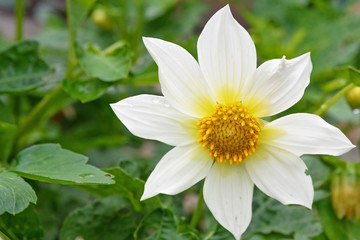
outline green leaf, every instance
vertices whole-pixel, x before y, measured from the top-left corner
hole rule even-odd
[[[71,10],[68,12],[68,16],[70,23],[69,22],[71,28],[76,29],[80,27],[80,26],[83,22],[88,12],[96,0],[69,0],[68,3],[70,3],[70,8],[67,9]]]
[[[235,240],[234,236],[227,230],[219,224],[217,224],[217,226],[215,230],[207,234],[205,239],[208,240],[221,240],[225,239],[230,240]],[[248,236],[243,237],[240,239],[245,240],[274,240],[285,239],[289,239],[291,238],[286,238],[284,235],[275,233],[269,233],[267,234],[252,234]],[[295,239],[298,240],[300,239]]]
[[[316,208],[321,222],[325,233],[330,240],[337,240],[341,239],[352,240],[358,240],[360,235],[360,221],[355,222],[346,220],[341,220],[337,218],[332,208],[330,197],[322,200],[315,203]]]
[[[32,240],[43,239],[44,233],[39,217],[33,206],[26,209],[20,213],[14,216],[7,213],[0,216],[0,231],[1,231],[8,236],[14,239],[15,235],[17,239],[27,239]]]
[[[80,209],[74,211],[64,221],[60,234],[60,240],[74,240],[81,236],[82,239],[93,240],[100,240],[104,239],[109,240],[124,240],[131,239],[136,226],[135,217],[136,217],[133,211],[127,202],[122,198],[118,196],[111,196],[111,197],[97,201],[92,204]]]
[[[36,203],[37,199],[36,195],[34,191],[29,184],[22,179],[22,178],[15,174],[10,172],[0,172],[0,215],[6,212],[13,214],[16,214],[22,211],[29,206],[29,203]]]
[[[248,237],[255,233],[269,234],[270,233],[277,233],[289,236],[294,236],[295,239],[300,239],[304,238],[310,239],[322,233],[322,229],[319,220],[314,215],[312,211],[300,206],[286,206],[281,204],[275,200],[268,197],[259,191],[254,191],[253,210],[253,214],[252,221],[244,236]]]
[[[1,122],[10,123],[15,123],[15,120],[11,111],[8,105],[5,105],[1,100],[0,103],[0,112],[1,112],[0,116],[0,120]]]
[[[11,170],[24,177],[40,181],[48,182],[52,183],[69,184],[75,185],[80,184],[112,184],[114,183],[109,174],[104,172],[93,166],[85,164],[88,160],[87,157],[61,148],[59,144],[39,144],[28,148],[20,152],[16,157],[16,166]]]
[[[145,8],[144,14],[147,20],[152,20],[160,16],[165,14],[170,8],[174,7],[177,2],[177,0],[146,0],[148,1],[144,1],[144,10]]]
[[[206,239],[209,240],[214,240],[231,239],[235,239],[231,233],[220,225],[221,224],[218,224],[215,230],[209,233]]]
[[[345,170],[347,167],[347,162],[344,160],[336,156],[332,156],[326,155],[328,156],[322,156],[322,159],[327,163],[331,165],[335,168],[341,169]]]
[[[341,98],[337,101],[327,110],[326,114],[329,119],[330,119],[334,122],[348,122],[346,121],[357,123],[358,119],[358,115],[353,112],[351,108],[347,102],[345,97],[344,97],[342,98]]]
[[[42,77],[51,73],[50,67],[40,58],[38,48],[38,43],[33,41],[24,41],[13,46],[7,49],[0,53],[0,93],[17,93],[31,90],[44,84],[45,82]]]
[[[309,155],[305,155],[301,157],[304,161],[306,165],[308,168],[308,172],[310,175],[312,179],[313,184],[315,188],[319,188],[322,185],[327,181],[328,177],[331,172],[328,166],[324,164],[322,160],[315,156]]]
[[[12,240],[8,238],[4,233],[0,231],[0,239],[3,240]]]
[[[350,81],[355,84],[355,85],[360,86],[360,70],[357,69],[351,66],[348,67]]]
[[[98,53],[90,49],[83,50],[83,49],[77,46],[77,57],[79,61],[81,66],[88,75],[106,82],[112,82],[127,77],[130,70],[131,64],[131,58],[130,51],[127,45],[122,44],[121,42],[117,42],[111,46],[106,50],[100,53]]]
[[[147,0],[144,5],[145,9],[145,17],[156,18],[149,21],[144,26],[144,34],[159,37],[163,39],[171,39],[183,36],[192,36],[196,26],[202,25],[201,22],[208,8],[208,5],[201,1],[184,1],[181,5],[181,14],[179,14],[179,17],[173,14],[173,9],[171,0],[159,1],[161,0]],[[191,52],[192,54],[192,50],[197,50],[193,47],[197,45],[195,44],[190,48],[185,48]],[[164,14],[162,14],[163,11],[168,11]],[[152,3],[157,5],[150,6]],[[160,1],[161,3],[164,6],[160,6]]]
[[[123,170],[120,168],[117,167],[105,170],[103,170],[115,177],[114,178],[115,184],[107,186],[81,186],[81,189],[85,190],[98,196],[105,197],[115,194],[122,196],[126,198],[131,202],[133,206],[136,211],[140,211],[142,209],[140,201],[140,198],[143,192],[144,187],[144,183],[141,179],[134,178],[129,175]],[[148,205],[153,205],[153,207],[159,207],[158,198],[153,198],[146,201]]]
[[[90,79],[81,80],[83,79],[76,80],[72,80],[66,79],[63,81],[63,88],[67,93],[83,102],[84,103],[94,100],[102,96],[107,90],[110,86],[109,84],[101,81],[97,79],[92,78]]]
[[[0,162],[2,161],[6,161],[11,151],[15,134],[17,129],[15,124],[6,123],[4,122],[0,122]]]
[[[1,101],[0,102],[0,154],[0,161],[6,162],[8,158],[12,148],[16,130],[17,130],[13,116],[8,106],[6,105]]]
[[[189,240],[198,240],[202,239],[199,232],[195,228],[191,227],[187,219],[185,218],[180,218],[178,221],[177,228],[179,233],[179,238],[183,238]]]
[[[166,239],[185,240],[198,240],[200,239],[197,233],[188,229],[185,229],[186,232],[180,231],[177,219],[173,212],[169,209],[165,208],[158,208],[145,216],[139,224],[134,234],[134,239],[139,240],[162,240]],[[184,228],[182,225],[180,228]]]
[[[97,195],[102,197],[106,197],[111,195],[116,194],[123,196],[129,199],[135,199],[139,200],[142,194],[144,186],[144,182],[139,179],[133,178],[120,168],[116,167],[104,170],[104,171],[110,174],[114,177],[115,184],[107,186],[86,186],[82,188]]]
[[[179,239],[177,229],[176,219],[173,213],[168,209],[163,209],[159,208],[145,216],[140,223],[137,228],[134,234],[134,239],[158,240],[167,239]]]
[[[265,60],[284,55],[294,57],[307,52],[311,52],[311,58],[314,68],[312,75],[312,79],[316,81],[321,73],[334,67],[357,62],[360,43],[360,30],[357,26],[360,19],[358,14],[343,10],[353,3],[352,1],[347,1],[340,4],[337,2],[300,0],[295,1],[279,0],[275,2],[264,0],[258,0],[253,3],[251,11],[247,13],[252,16],[252,21],[246,21],[250,24],[252,31],[252,37],[256,42],[259,55],[259,59]],[[302,32],[301,38],[296,38],[297,32]],[[309,3],[314,3],[312,7],[308,7]]]

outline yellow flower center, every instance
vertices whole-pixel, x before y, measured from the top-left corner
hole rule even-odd
[[[254,117],[247,113],[247,108],[243,106],[240,102],[236,102],[236,103],[229,105],[218,104],[213,114],[203,118],[204,119],[199,120],[197,124],[200,129],[198,133],[201,137],[197,140],[205,148],[209,149],[209,155],[216,159],[217,163],[227,162],[230,164],[234,163],[238,164],[242,162],[255,151],[258,145],[259,141],[258,139],[260,134],[260,122]]]

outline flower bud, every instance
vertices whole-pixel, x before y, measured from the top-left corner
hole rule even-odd
[[[112,28],[112,24],[109,18],[107,11],[103,8],[97,8],[92,12],[91,17],[91,18],[95,24],[96,24],[104,29],[110,29]]]
[[[360,219],[360,178],[359,174],[345,172],[341,172],[337,174],[332,178],[331,187],[331,195],[332,205],[335,212],[338,218],[341,219],[346,216],[346,219],[350,219],[355,218],[355,220]]]
[[[357,86],[353,88],[346,94],[346,99],[351,108],[354,109],[360,108],[360,87],[358,86]]]

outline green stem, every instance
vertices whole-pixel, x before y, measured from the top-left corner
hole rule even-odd
[[[20,110],[21,100],[22,96],[16,95],[11,95],[13,96],[9,96],[9,105],[11,108],[13,112],[14,119],[16,124],[18,123],[18,119],[20,115]]]
[[[16,31],[15,41],[21,41],[23,37],[23,28],[24,10],[24,0],[16,0],[15,10],[16,22]]]
[[[132,48],[135,54],[134,59],[138,59],[137,58],[139,54],[139,44],[141,41],[141,37],[143,32],[144,18],[144,0],[137,0],[136,3],[136,26],[135,30],[132,34],[130,41],[131,45],[132,43]]]
[[[0,231],[0,239],[9,240],[11,239],[7,236],[8,235],[10,235],[11,235],[12,239],[18,239],[14,233],[12,231],[8,230],[5,232],[7,232],[7,235],[4,234],[6,233],[4,233]],[[7,229],[5,228],[7,227],[2,224],[0,224],[4,230],[5,229]]]
[[[128,28],[128,24],[125,24],[129,21],[127,21],[128,17],[127,5],[127,1],[120,1],[122,11],[121,16],[119,23],[117,23],[117,26],[120,32],[120,34],[119,38],[123,39],[127,41],[129,41],[129,35]]]
[[[15,7],[15,39],[13,39],[17,42],[21,41],[23,38],[23,33],[24,5],[24,0],[16,0]],[[17,120],[19,115],[20,97],[15,95],[11,96],[11,100],[12,99],[14,115],[17,122]]]
[[[124,41],[118,41],[109,46],[105,49],[102,51],[102,55],[106,56],[112,53],[117,49],[122,47],[126,44],[125,43]]]
[[[81,77],[84,73],[84,70],[83,69],[79,69],[77,72],[73,72],[69,74],[69,76],[66,76],[69,78],[70,77],[70,79],[77,79]]]
[[[68,64],[66,72],[66,77],[69,77],[73,70],[76,64],[75,45],[76,36],[75,33],[75,29],[72,22],[73,22],[72,18],[71,9],[71,0],[67,0],[66,3],[67,17],[68,31],[69,39],[68,37],[69,45]]]
[[[15,136],[15,143],[19,144],[21,138],[27,133],[42,119],[48,108],[52,106],[56,101],[63,93],[62,85],[61,84],[51,92],[44,97],[35,107],[30,114],[23,123],[19,127]],[[70,11],[71,13],[71,5],[70,0],[66,0],[68,16],[69,40],[69,53],[68,60],[69,60],[67,68],[66,77],[71,76],[73,69],[76,64],[75,51],[74,47],[75,45],[75,31],[72,25],[72,21]],[[18,0],[19,2],[24,0]]]
[[[329,99],[321,105],[319,109],[313,113],[320,116],[322,115],[336,102],[342,97],[347,94],[350,90],[354,88],[356,86],[352,83],[350,83]]]
[[[14,154],[19,150],[20,150],[23,144],[23,140],[30,131],[34,129],[35,126],[45,118],[47,117],[49,109],[54,105],[64,96],[64,92],[61,84],[54,89],[43,98],[32,110],[28,116],[22,124],[20,124],[15,135],[14,141],[14,145],[12,154]],[[76,65],[75,46],[75,30],[72,21],[70,11],[71,13],[71,0],[67,0],[68,23],[69,33],[69,49],[68,62],[66,74],[66,78],[70,77]],[[23,0],[17,0],[17,16],[17,20],[19,24],[19,29],[23,28],[22,27],[22,22],[23,12],[20,14],[21,5],[23,9]]]
[[[38,103],[25,120],[18,128],[18,129],[15,135],[15,144],[18,148],[21,143],[21,141],[20,140],[29,132],[41,121],[46,114],[46,112],[50,106],[52,106],[58,99],[63,94],[62,85],[60,85],[47,95]]]
[[[202,211],[204,203],[203,192],[203,188],[202,186],[200,190],[198,202],[195,210],[192,216],[191,220],[190,225],[192,228],[196,228],[200,220],[202,215]]]

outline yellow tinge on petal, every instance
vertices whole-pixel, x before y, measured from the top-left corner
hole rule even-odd
[[[226,162],[230,164],[234,163],[237,164],[242,162],[255,151],[258,146],[261,129],[260,130],[261,123],[258,119],[248,114],[248,110],[239,102],[228,105],[218,104],[213,114],[203,118],[197,124],[200,129],[198,133],[201,137],[197,140],[205,148],[209,149],[209,155],[216,159],[218,163]]]

